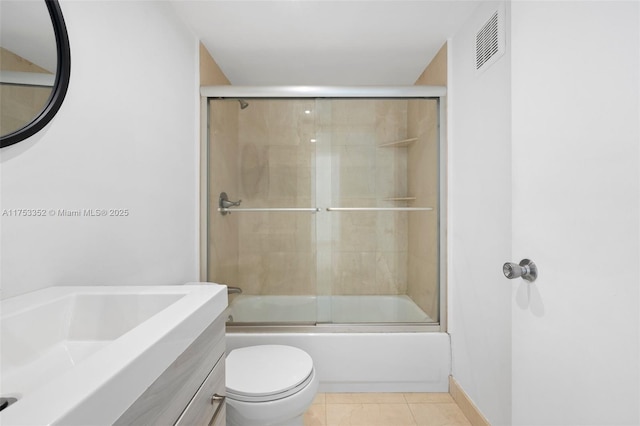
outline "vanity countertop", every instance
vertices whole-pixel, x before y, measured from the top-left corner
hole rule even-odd
[[[113,424],[122,414],[200,335],[227,307],[227,286],[205,283],[189,283],[175,286],[55,286],[1,301],[1,341],[0,390],[3,397],[14,397],[19,400],[0,412],[0,425],[36,424]]]

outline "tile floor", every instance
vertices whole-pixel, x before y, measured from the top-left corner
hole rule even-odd
[[[304,426],[461,426],[470,424],[449,393],[320,393],[313,404],[305,414]]]

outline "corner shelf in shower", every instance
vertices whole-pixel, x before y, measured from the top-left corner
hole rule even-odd
[[[410,138],[408,139],[407,139],[396,141],[386,143],[378,145],[379,148],[395,148],[406,147],[415,142],[419,139],[417,138]]]

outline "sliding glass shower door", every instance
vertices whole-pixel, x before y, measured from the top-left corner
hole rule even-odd
[[[439,322],[440,166],[438,99],[355,99],[333,98],[294,99],[209,99],[208,177],[209,199],[208,226],[208,280],[242,288],[242,295],[231,297],[233,324],[426,324]]]
[[[329,312],[320,321],[336,323],[411,323],[437,321],[437,258],[430,259],[426,250],[430,239],[437,245],[437,214],[438,158],[437,149],[428,154],[428,145],[437,147],[437,126],[430,129],[420,129],[417,119],[420,103],[437,104],[430,100],[410,101],[406,99],[333,99],[317,101],[318,131],[317,164],[316,177],[324,183],[317,186],[317,200],[326,213],[317,217],[318,239],[318,288],[321,295],[326,295],[327,308],[319,303],[320,313]],[[423,185],[434,185],[433,197],[422,193]],[[432,171],[434,178],[430,183],[426,175]],[[434,265],[430,271],[426,265],[430,260]]]
[[[208,264],[209,280],[239,287],[243,290],[242,297],[251,296],[245,304],[246,308],[234,315],[237,322],[252,323],[281,323],[314,324],[316,320],[316,257],[315,146],[310,140],[315,133],[315,115],[304,112],[314,110],[315,100],[265,100],[240,101],[234,100],[209,100],[209,259]],[[220,195],[224,191],[230,201],[240,204],[221,212]]]

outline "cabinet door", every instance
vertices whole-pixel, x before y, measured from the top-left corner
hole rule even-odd
[[[199,389],[204,379],[211,371],[225,351],[225,317],[221,315],[199,336],[125,412],[116,422],[114,426],[149,425],[164,425],[173,424],[179,417]]]
[[[200,388],[178,420],[175,425],[180,426],[195,425],[224,426],[226,422],[225,395],[225,361],[223,355],[209,374]]]

